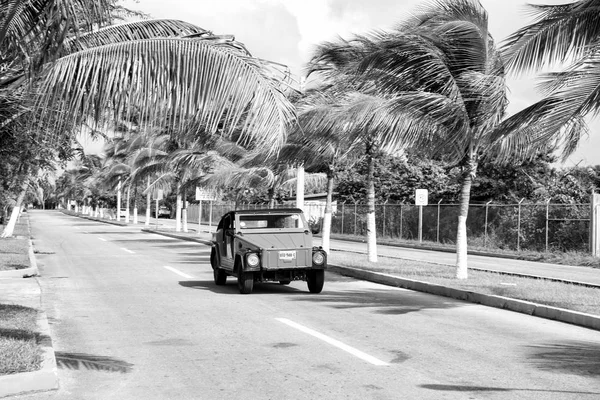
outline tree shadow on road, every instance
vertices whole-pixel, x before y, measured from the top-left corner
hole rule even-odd
[[[536,367],[541,370],[559,373],[566,373],[581,376],[596,377],[600,377],[600,344],[593,342],[570,341],[568,342],[562,342],[528,346],[530,353],[528,357],[531,363]]]
[[[486,392],[507,393],[504,398],[512,398],[507,392],[532,392],[547,393],[548,397],[551,394],[565,394],[588,395],[598,395],[600,392],[578,391],[557,390],[547,389],[521,388],[511,388],[479,386],[463,385],[437,384],[424,384],[419,386],[426,389],[448,392],[474,392],[479,393]]]
[[[323,304],[329,303],[330,307],[338,309],[367,308],[373,309],[373,312],[386,315],[401,315],[420,311],[426,309],[447,309],[465,306],[468,304],[456,300],[405,290],[381,289],[369,289],[334,291],[327,291],[325,286],[325,291],[318,295],[305,298],[297,298],[296,301],[314,301]]]
[[[83,369],[99,371],[114,372],[127,373],[132,371],[133,364],[124,361],[116,358],[79,353],[55,352],[57,367],[74,370],[79,370]]]

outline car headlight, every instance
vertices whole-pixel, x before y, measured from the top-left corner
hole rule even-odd
[[[259,256],[255,253],[249,253],[246,257],[246,261],[248,266],[253,267],[259,266],[260,260]]]
[[[325,259],[323,252],[319,251],[315,252],[314,252],[312,256],[312,260],[315,265],[320,265],[324,263]]]

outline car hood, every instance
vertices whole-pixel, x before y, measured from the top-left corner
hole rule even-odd
[[[248,245],[255,246],[262,249],[284,249],[307,248],[312,248],[312,235],[301,232],[287,232],[285,233],[279,232],[277,233],[245,233],[241,236],[237,236],[241,241],[247,243]]]

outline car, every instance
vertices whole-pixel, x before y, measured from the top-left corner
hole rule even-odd
[[[228,276],[236,277],[239,291],[242,295],[252,293],[255,282],[278,282],[284,286],[295,280],[306,281],[310,293],[320,293],[323,289],[327,264],[327,254],[322,247],[313,246],[311,230],[301,209],[295,208],[281,208],[283,209],[237,210],[228,212],[222,216],[213,235],[210,260],[216,285],[225,285]]]
[[[170,209],[166,206],[160,206],[155,214],[156,218],[160,218],[162,217],[166,218],[170,218],[171,214],[171,213]]]

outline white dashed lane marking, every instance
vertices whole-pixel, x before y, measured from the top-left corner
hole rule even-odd
[[[107,240],[103,238],[97,238],[100,240],[106,242]]]
[[[365,361],[377,366],[386,366],[389,364],[382,361],[361,351],[330,337],[285,318],[276,318],[276,320],[305,333],[306,333],[323,341],[338,348],[351,354]]]
[[[123,250],[131,254],[135,254],[136,253],[130,250],[125,248],[120,248]]]
[[[178,275],[187,279],[193,279],[194,277],[184,273],[172,267],[168,266],[164,266],[164,268],[173,272]]]

